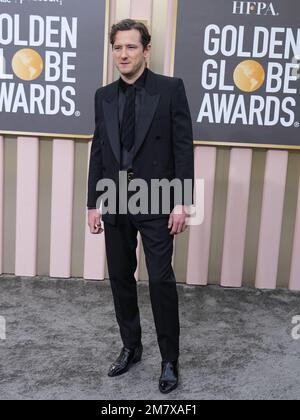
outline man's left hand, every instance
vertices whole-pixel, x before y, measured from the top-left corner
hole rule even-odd
[[[176,205],[176,206],[170,215],[168,224],[168,228],[171,229],[170,235],[176,235],[181,233],[185,231],[187,227],[186,222],[188,215],[187,206],[183,205]]]

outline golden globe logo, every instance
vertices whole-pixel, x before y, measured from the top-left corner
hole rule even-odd
[[[251,15],[253,14],[258,15],[262,15],[266,16],[269,15],[274,16],[278,16],[279,14],[280,13],[276,12],[275,8],[272,2],[270,3],[250,1],[233,1],[233,14],[240,15]]]
[[[245,60],[238,65],[235,69],[233,77],[235,84],[241,91],[249,93],[255,92],[261,88],[265,80],[265,71],[262,65],[256,61],[252,60]]]
[[[199,112],[197,122],[207,121],[211,124],[221,124],[234,125],[239,123],[249,126],[255,125],[268,127],[279,125],[283,127],[299,126],[298,116],[296,112],[299,93],[298,73],[300,68],[298,62],[293,62],[292,58],[298,56],[300,45],[300,28],[271,27],[255,26],[255,27],[227,25],[223,27],[215,24],[209,24],[205,29],[203,51],[206,57],[202,65],[201,84],[204,93]]]
[[[43,16],[35,15],[23,16],[19,14],[11,15],[3,12],[0,16],[0,112],[15,113],[22,111],[26,114],[54,115],[61,114],[65,116],[73,116],[76,112],[76,72],[78,37],[78,18],[61,16]],[[23,29],[27,27],[27,31]]]
[[[27,81],[32,81],[38,78],[41,74],[44,66],[42,58],[40,54],[36,51],[32,49],[22,49],[17,51],[14,56],[12,60],[12,67],[14,74],[22,80]]]

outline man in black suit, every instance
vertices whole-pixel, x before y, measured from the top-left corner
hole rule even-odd
[[[118,376],[127,371],[133,363],[140,361],[142,353],[141,331],[136,282],[134,275],[137,265],[136,255],[137,239],[137,231],[141,233],[149,278],[150,297],[159,347],[162,359],[159,388],[162,393],[168,393],[177,387],[178,379],[179,335],[180,331],[178,311],[178,298],[174,273],[172,268],[173,236],[185,231],[189,207],[193,202],[194,162],[193,155],[193,141],[191,117],[182,79],[168,77],[156,74],[149,70],[146,63],[151,49],[151,37],[145,25],[127,18],[112,27],[110,36],[115,64],[121,74],[119,80],[97,90],[95,97],[95,129],[90,158],[88,186],[88,222],[91,233],[98,234],[104,231],[109,275],[117,321],[119,326],[123,345],[120,355],[110,367],[108,376]],[[184,180],[189,180],[191,187],[186,194],[186,183],[181,194],[174,194],[174,189],[170,189],[170,210],[165,212],[160,202],[158,211],[152,211],[150,193],[144,198],[149,199],[147,210],[134,214],[126,207],[127,212],[120,211],[120,173],[126,174],[126,189],[132,180],[141,179],[150,191],[152,179],[171,181],[177,179],[183,184]],[[116,212],[109,210],[104,213],[99,209],[101,193],[96,183],[104,179],[113,180],[116,186],[115,200],[118,205]],[[130,191],[127,198],[133,196]],[[104,223],[104,230],[101,224],[101,219]]]

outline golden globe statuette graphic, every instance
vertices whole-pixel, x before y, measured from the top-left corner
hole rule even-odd
[[[255,60],[245,60],[238,65],[235,69],[234,74],[234,81],[236,85],[241,91],[251,93],[256,91],[261,88],[265,80],[266,75],[263,66]]]
[[[12,67],[14,72],[16,76],[25,81],[32,81],[38,78],[41,74],[43,70],[43,62],[42,58],[38,52],[32,49],[26,48],[27,49],[22,49],[16,52],[12,60]]]

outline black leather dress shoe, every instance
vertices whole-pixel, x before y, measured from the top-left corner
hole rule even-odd
[[[132,364],[139,362],[141,359],[143,348],[142,343],[141,345],[137,347],[134,349],[129,349],[125,347],[123,347],[119,356],[116,360],[116,361],[112,363],[109,369],[108,374],[110,377],[118,376],[128,371]]]
[[[171,362],[163,362],[161,363],[162,367],[161,375],[159,381],[159,389],[162,393],[166,394],[170,392],[176,388],[178,384],[178,359],[177,361]]]

